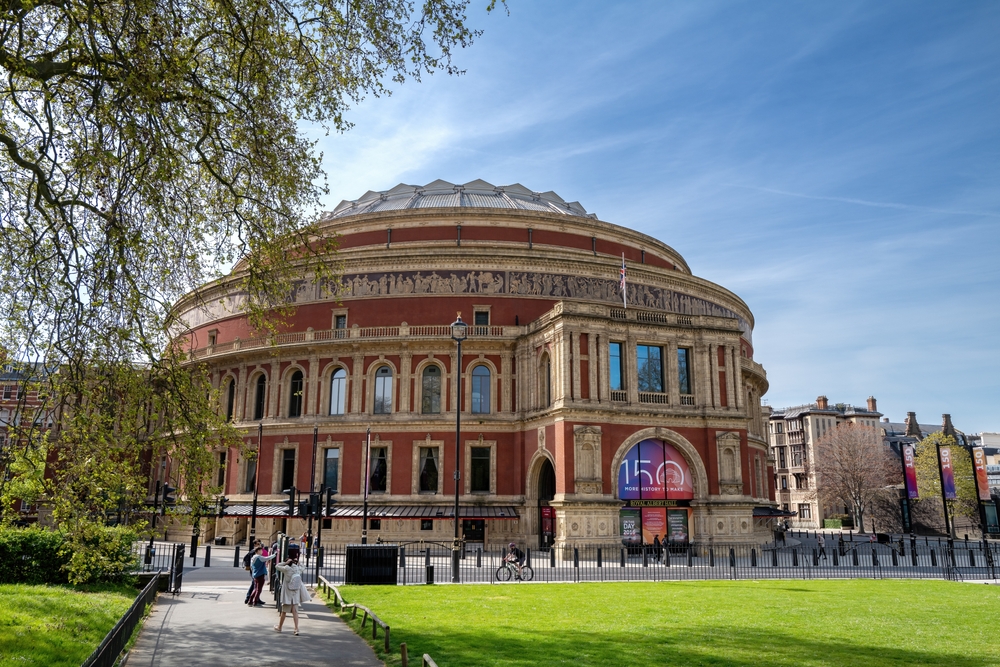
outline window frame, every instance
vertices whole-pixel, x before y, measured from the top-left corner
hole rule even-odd
[[[417,478],[417,493],[424,495],[436,495],[442,492],[443,477],[441,467],[441,462],[442,448],[438,446],[428,446],[424,445],[417,448],[417,453],[418,467],[416,472]],[[424,479],[424,465],[427,460],[432,461],[435,466],[433,485],[425,486]]]
[[[476,440],[467,440],[464,447],[462,472],[464,480],[462,492],[466,495],[489,495],[497,493],[497,440],[485,440],[481,438]],[[489,491],[472,491],[472,448],[486,448],[490,449],[489,476]]]
[[[347,414],[348,410],[348,384],[349,374],[345,366],[336,366],[330,374],[329,389],[328,416],[341,416]],[[335,398],[334,383],[339,381],[341,385],[341,389],[338,393],[340,400],[340,412],[334,412],[334,402]],[[344,375],[338,378],[338,373],[342,373]]]
[[[470,385],[469,405],[471,414],[492,414],[492,389],[493,373],[491,368],[487,365],[483,363],[476,363],[472,368],[470,372]],[[483,373],[476,374],[481,368],[485,373],[485,392],[483,389]],[[477,384],[478,386],[479,399],[477,407],[476,396]],[[485,393],[485,400],[483,394]]]
[[[625,343],[618,341],[609,341],[608,347],[609,391],[627,391],[624,369],[624,357]],[[617,373],[618,387],[615,387],[615,373],[617,365]],[[618,350],[617,355],[612,353],[616,346]]]
[[[693,396],[695,393],[691,371],[692,349],[688,347],[677,346],[677,365],[678,371],[677,375],[678,391],[681,396]],[[681,362],[682,355],[684,360],[683,365]]]
[[[395,373],[393,367],[387,364],[383,363],[375,368],[372,374],[373,382],[371,414],[383,414],[387,415],[393,413],[394,394],[394,379]],[[388,404],[386,404],[386,394],[388,397]],[[383,369],[388,372],[382,374]]]
[[[664,374],[664,369],[663,346],[658,345],[636,344],[636,364],[637,392],[644,393],[665,394],[667,389]],[[649,372],[644,369],[644,365],[651,362],[648,352],[656,349],[658,356],[656,360],[658,364],[658,389],[654,389],[644,388],[645,375]],[[642,349],[647,351],[647,355],[644,359],[641,355]]]
[[[288,389],[287,418],[300,418],[304,415],[305,403],[305,373],[299,367],[292,367],[291,371],[288,376]]]
[[[432,362],[424,365],[419,369],[420,387],[420,414],[429,415],[436,415],[442,413],[443,393],[445,372],[442,366],[437,363]],[[428,379],[434,379],[435,376],[427,374],[432,368],[437,373],[436,377],[437,381],[437,411],[427,411],[427,404],[428,398],[427,383]],[[433,408],[433,401],[431,407]]]
[[[342,455],[342,443],[338,442],[320,446],[323,453],[322,460],[323,461],[321,486],[328,488],[332,488],[326,486],[327,478],[327,466],[330,457],[328,453],[332,450],[338,452],[335,458],[337,461],[337,484],[333,491],[333,495],[340,495],[340,489],[343,476],[343,472],[341,463]]]
[[[373,445],[369,451],[368,479],[366,484],[369,494],[385,494],[390,493],[391,485],[390,453],[389,448],[386,444],[381,442]],[[383,450],[385,453],[385,489],[374,489],[371,483],[371,478],[375,471],[375,467],[372,462],[373,458],[372,456],[376,450]],[[362,477],[364,481],[366,471],[365,466],[362,466]],[[365,490],[363,486],[362,492]]]
[[[255,421],[259,421],[265,418],[267,414],[268,379],[265,372],[260,372],[256,377],[254,381],[254,408],[253,412]]]

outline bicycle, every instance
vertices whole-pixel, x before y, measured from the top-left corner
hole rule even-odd
[[[516,580],[527,581],[531,581],[533,577],[533,571],[530,565],[522,565],[520,577],[518,573],[516,562],[509,559],[505,558],[496,572],[496,577],[498,581],[510,581],[512,577]]]

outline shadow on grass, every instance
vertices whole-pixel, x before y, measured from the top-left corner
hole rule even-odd
[[[909,665],[955,667],[985,667],[998,664],[995,659],[940,650],[915,650],[866,645],[863,633],[855,642],[842,637],[808,638],[775,630],[760,631],[726,627],[701,626],[695,630],[674,630],[651,636],[619,630],[603,632],[555,631],[546,628],[544,617],[537,618],[536,629],[509,634],[486,627],[459,632],[445,630],[415,634],[394,630],[392,635],[394,655],[386,656],[382,651],[382,638],[372,642],[369,627],[360,630],[360,618],[348,624],[370,643],[387,665],[399,665],[398,645],[406,641],[411,653],[411,664],[426,652],[440,664],[455,667],[570,665],[574,667],[644,665],[682,665],[722,667],[749,665],[768,667],[796,665],[834,666],[853,665]]]

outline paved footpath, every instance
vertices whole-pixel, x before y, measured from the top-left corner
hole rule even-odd
[[[272,595],[265,589],[262,599],[268,606],[249,609],[243,602],[250,582],[248,574],[243,568],[217,567],[213,558],[213,567],[185,568],[182,591],[177,597],[165,592],[159,595],[127,660],[126,667],[182,667],[201,666],[268,667],[274,665],[385,667],[367,644],[352,631],[315,596],[300,611],[300,636],[294,636],[291,614],[287,617],[281,634],[272,630],[278,618]]]

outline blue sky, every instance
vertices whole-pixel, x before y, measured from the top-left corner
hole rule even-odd
[[[653,234],[682,253],[695,273],[740,294],[755,314],[755,355],[769,373],[768,403],[779,407],[813,401],[817,395],[861,405],[870,394],[893,422],[916,410],[921,423],[939,423],[944,412],[966,433],[1000,430],[1000,3],[529,2],[509,0],[510,13],[484,14],[482,1],[470,8],[470,21],[486,32],[472,48],[456,55],[464,77],[436,75],[398,86],[391,98],[367,99],[351,113],[352,131],[320,139],[330,192],[324,207],[402,182],[421,185],[435,179],[513,183],[579,201],[602,219]]]

